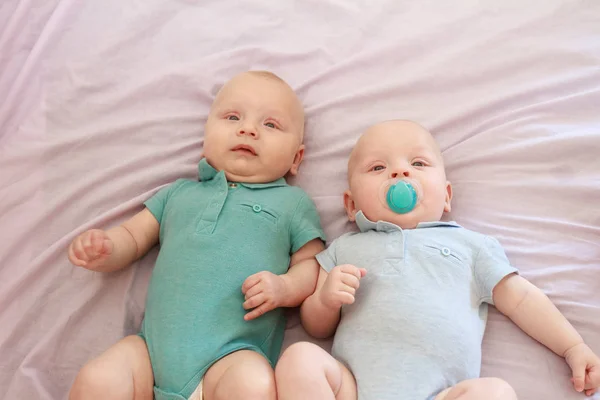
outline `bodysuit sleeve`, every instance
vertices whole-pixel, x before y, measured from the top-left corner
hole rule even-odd
[[[336,249],[339,242],[341,238],[338,238],[331,243],[325,250],[318,254],[317,254],[316,258],[321,267],[328,273],[337,265]]]
[[[485,236],[474,265],[474,273],[479,295],[480,303],[485,302],[493,305],[493,289],[503,278],[512,273],[519,272],[510,263],[506,256],[504,251],[499,242],[493,237]]]
[[[290,232],[291,254],[296,252],[307,243],[312,240],[317,238],[325,241],[325,236],[321,226],[319,214],[313,201],[305,194],[301,196],[296,208],[290,227]]]
[[[169,198],[176,188],[180,186],[185,180],[181,179],[160,189],[157,193],[147,200],[144,204],[149,211],[150,211],[161,225],[164,211]]]

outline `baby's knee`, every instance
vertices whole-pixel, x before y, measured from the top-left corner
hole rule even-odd
[[[302,366],[306,367],[307,363],[310,363],[307,365],[314,365],[316,360],[320,358],[323,351],[320,347],[308,342],[298,342],[293,344],[284,351],[277,364],[276,370],[287,370],[288,368],[295,369]]]
[[[516,400],[517,398],[515,391],[507,382],[501,379],[493,377],[486,377],[464,382],[456,386],[455,389],[461,389],[464,393],[459,394],[460,390],[454,393],[451,391],[445,400],[460,399],[480,399],[484,398],[488,400]],[[465,385],[462,388],[461,385]]]
[[[307,342],[298,342],[293,344],[284,351],[276,365],[275,370],[276,380],[288,378],[292,374],[296,374],[306,369],[308,365],[314,365],[317,357],[315,357],[315,345]]]
[[[126,390],[126,387],[119,388],[115,381],[115,376],[114,372],[109,370],[94,362],[90,362],[79,371],[73,384],[69,396],[69,400],[88,399],[104,399],[108,389],[112,392],[113,388],[116,390]],[[117,398],[121,398],[120,394]]]
[[[489,396],[490,400],[517,400],[517,396],[515,391],[509,383],[499,378],[486,378]]]
[[[277,382],[291,380],[300,380],[313,381],[317,375],[323,375],[328,376],[339,372],[338,362],[324,350],[315,344],[307,342],[299,342],[292,345],[283,353],[278,362],[275,369],[275,373]]]
[[[242,385],[242,395],[240,398],[251,400],[276,400],[276,390],[275,381],[272,375],[258,374],[250,374]]]
[[[215,400],[222,400],[240,399],[249,400],[276,400],[276,394],[275,380],[272,374],[266,374],[260,371],[248,372],[241,376],[238,376],[235,383],[228,387],[224,387],[223,382],[217,385],[215,392]]]
[[[444,391],[437,396],[434,400],[476,400],[480,399],[493,400],[517,400],[516,394],[513,388],[505,381],[501,379],[489,377],[490,378],[481,378],[464,381],[451,388]]]

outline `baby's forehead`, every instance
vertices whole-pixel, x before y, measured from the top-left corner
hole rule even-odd
[[[234,78],[225,84],[217,94],[213,105],[228,105],[232,103],[236,103],[256,105],[260,105],[275,109],[281,112],[303,114],[303,110],[302,105],[294,92],[284,81],[258,76],[247,76]]]
[[[422,153],[441,157],[441,153],[437,143],[428,131],[425,130],[408,132],[410,131],[393,130],[389,129],[377,129],[369,130],[359,138],[352,151],[348,163],[349,170],[353,169],[361,161],[375,157],[383,157],[391,155],[414,154]]]
[[[271,97],[275,96],[282,97],[295,98],[296,95],[292,88],[284,81],[277,77],[272,77],[265,75],[247,73],[243,73],[231,79],[224,84],[217,94],[217,98],[220,96],[233,96],[245,92],[250,92],[254,94],[259,94],[267,88]]]
[[[356,156],[360,158],[371,155],[375,153],[409,153],[421,151],[435,151],[437,147],[436,143],[423,135],[403,137],[398,135],[379,136],[375,135],[371,135],[363,138],[356,143],[354,150]]]

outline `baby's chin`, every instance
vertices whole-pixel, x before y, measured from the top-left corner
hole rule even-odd
[[[226,164],[223,169],[228,180],[251,183],[266,183],[274,181],[284,176],[286,173],[279,173],[277,168],[272,168],[243,160],[235,160]]]

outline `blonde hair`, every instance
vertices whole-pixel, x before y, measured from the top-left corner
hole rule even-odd
[[[257,76],[269,79],[272,79],[285,84],[285,85],[289,86],[289,84],[284,80],[280,77],[274,73],[266,70],[252,70],[245,72],[251,75]]]

